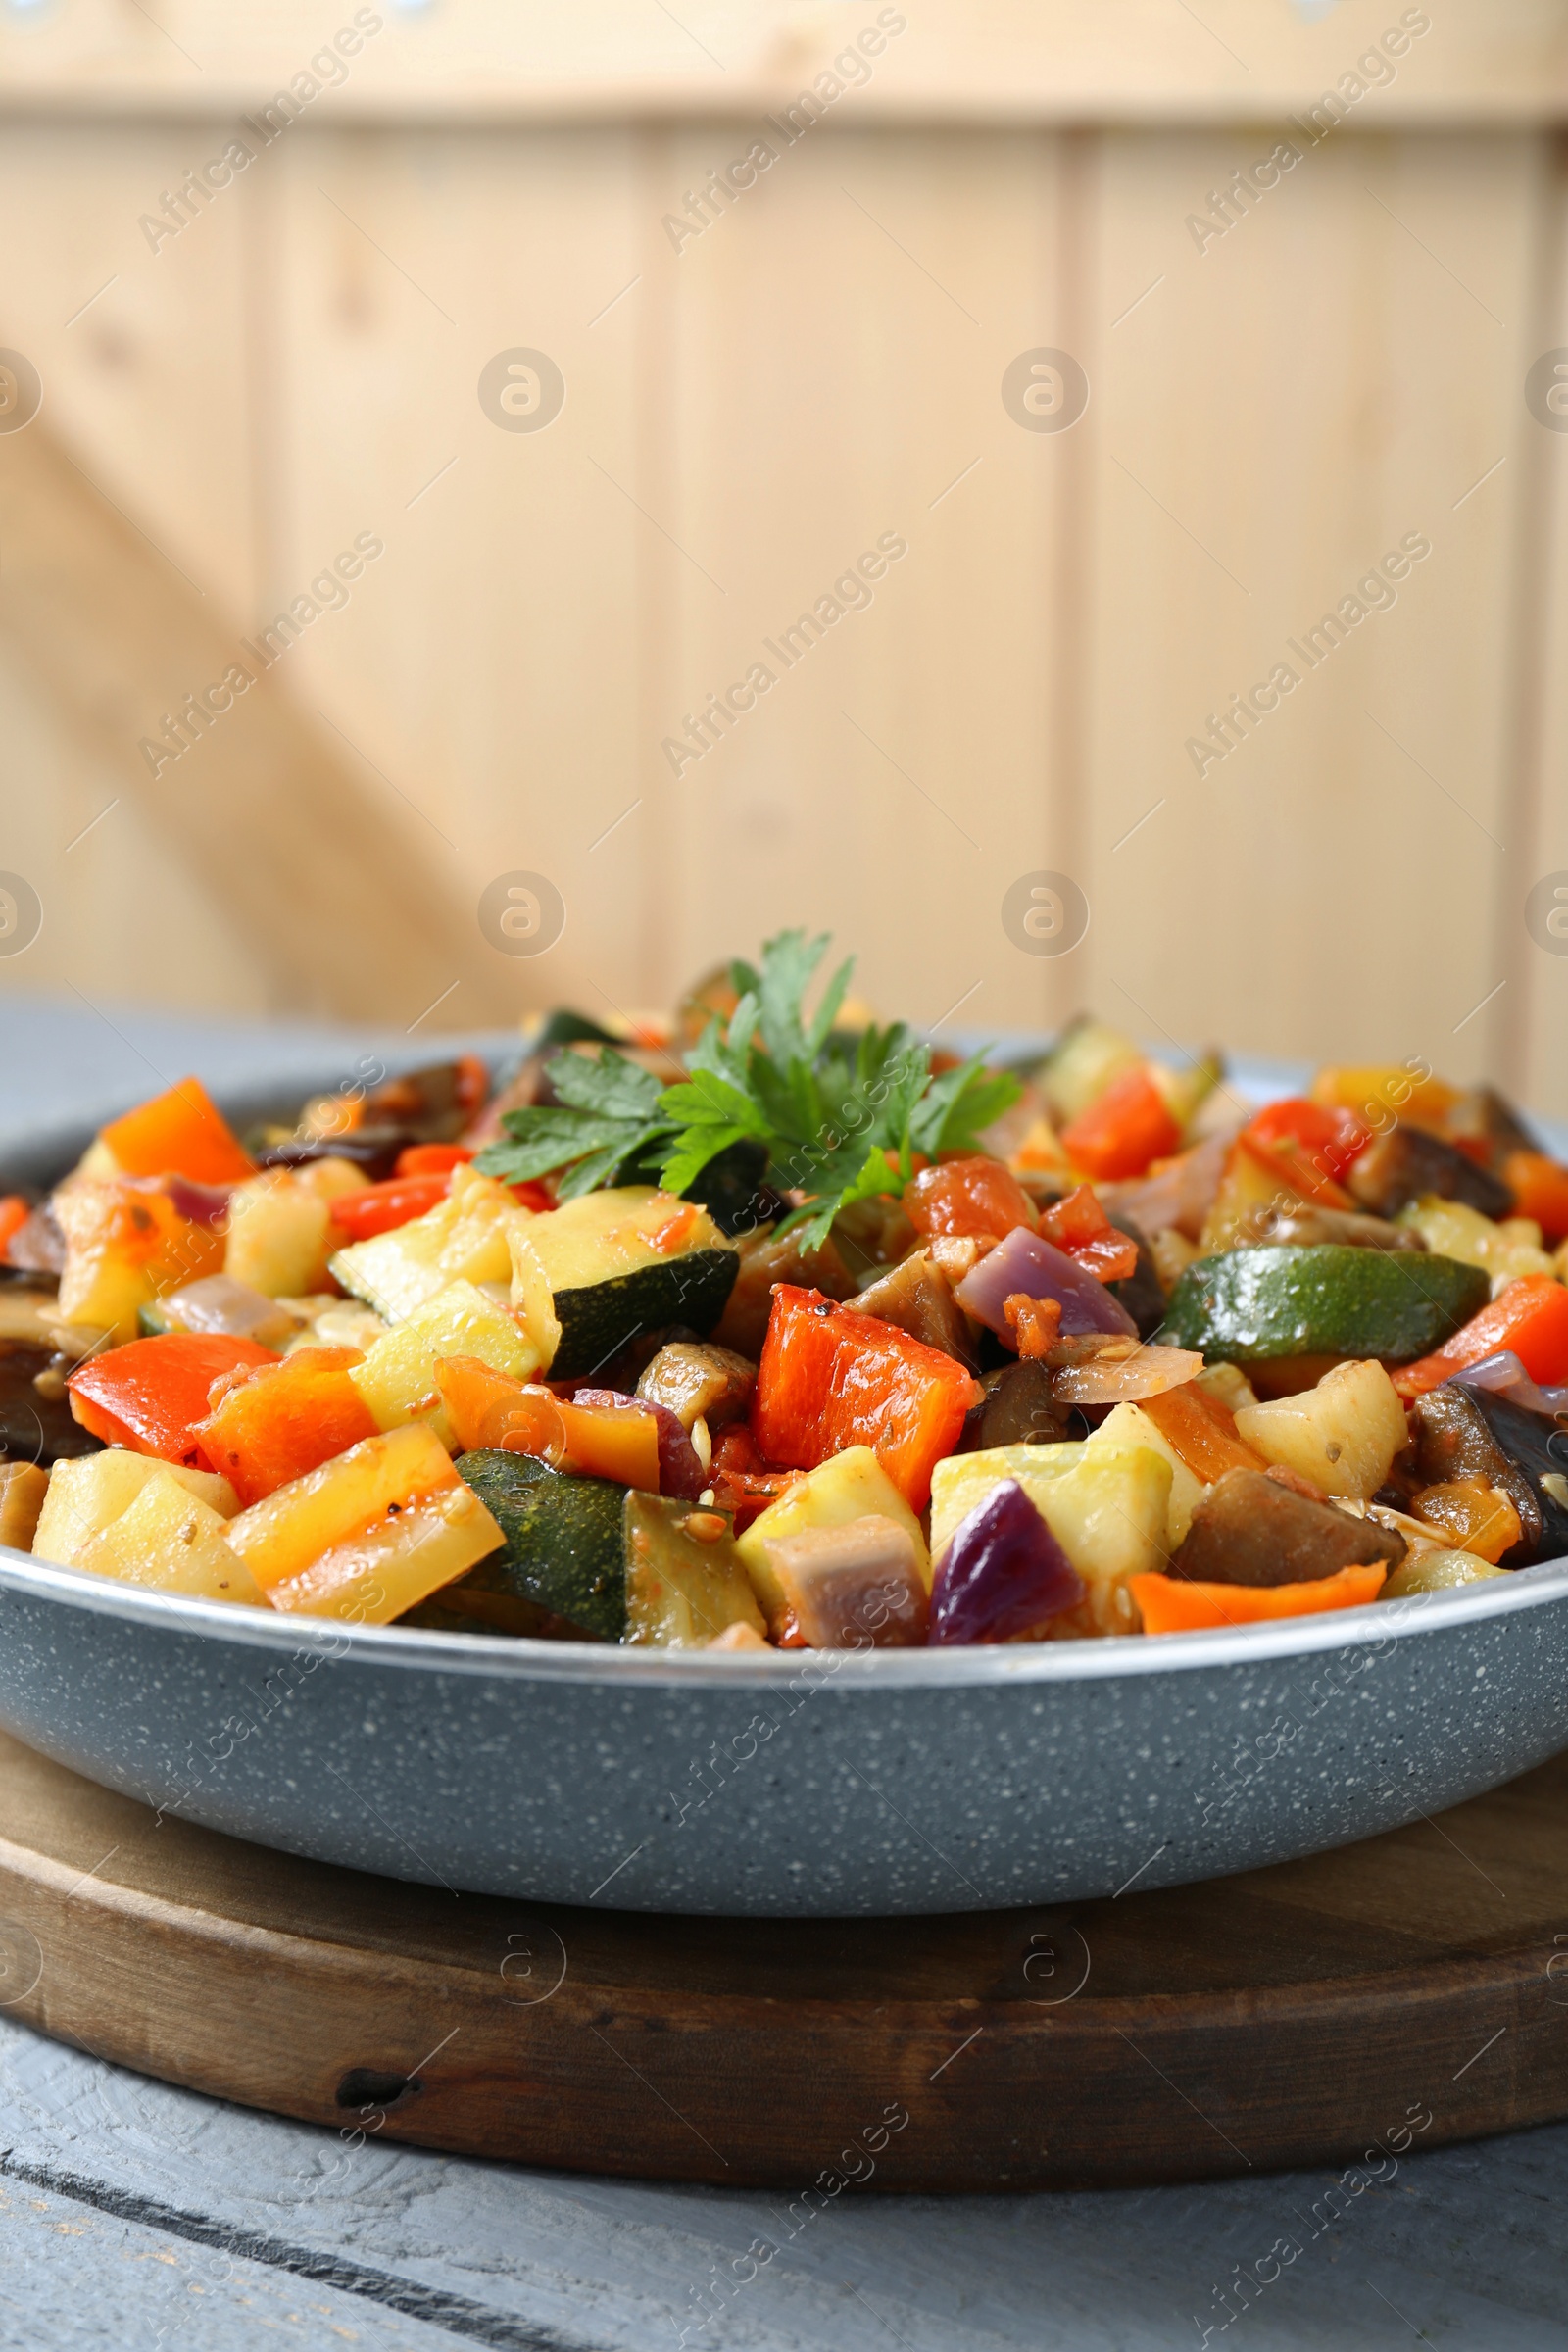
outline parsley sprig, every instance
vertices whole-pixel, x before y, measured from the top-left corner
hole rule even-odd
[[[976,1148],[979,1134],[1019,1097],[1017,1081],[977,1056],[933,1078],[930,1049],[904,1023],[868,1027],[852,1046],[833,1030],[853,973],[853,958],[834,971],[809,1017],[804,1000],[830,942],[795,929],[766,942],[759,968],[737,960],[729,976],[739,999],[727,1022],[713,1018],[687,1058],[687,1077],[669,1086],[607,1046],[596,1058],[563,1052],[546,1068],[558,1104],[514,1110],[503,1120],[511,1141],[489,1147],[475,1162],[482,1171],[511,1183],[557,1172],[557,1196],[564,1200],[618,1180],[656,1178],[669,1193],[686,1194],[712,1160],[738,1142],[759,1142],[766,1149],[768,1183],[807,1196],[776,1230],[802,1225],[808,1248],[821,1243],[839,1211],[856,1201],[900,1192],[913,1172],[913,1155]]]

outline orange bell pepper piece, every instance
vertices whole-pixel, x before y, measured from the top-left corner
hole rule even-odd
[[[1188,1581],[1153,1572],[1135,1574],[1126,1581],[1143,1616],[1145,1634],[1151,1635],[1258,1623],[1365,1605],[1376,1599],[1388,1573],[1385,1563],[1348,1566],[1322,1579],[1266,1587]]]
[[[1502,1176],[1514,1197],[1514,1214],[1535,1220],[1541,1227],[1544,1239],[1553,1243],[1568,1236],[1568,1169],[1541,1152],[1517,1152],[1507,1154],[1502,1167]]]
[[[347,1371],[364,1358],[359,1350],[347,1348],[309,1347],[235,1375],[216,1396],[210,1415],[192,1433],[211,1468],[231,1481],[246,1507],[376,1433],[377,1426]]]
[[[965,1412],[981,1396],[979,1385],[955,1358],[869,1315],[845,1310],[816,1292],[780,1284],[775,1288],[752,1408],[752,1432],[764,1458],[783,1467],[810,1469],[850,1446],[867,1445],[912,1509],[921,1510],[929,1499],[932,1470],[957,1444]]]
[[[1193,1382],[1140,1398],[1138,1403],[1193,1474],[1206,1484],[1214,1483],[1235,1467],[1261,1471],[1267,1465],[1240,1437],[1232,1410]]]
[[[209,1413],[209,1392],[217,1380],[240,1366],[278,1364],[276,1353],[251,1339],[220,1334],[172,1333],[134,1341],[83,1361],[66,1380],[74,1418],[107,1444],[188,1466],[203,1467],[204,1455],[197,1430]]]
[[[399,1152],[393,1173],[397,1179],[439,1174],[449,1176],[452,1170],[470,1161],[475,1154],[472,1148],[457,1144],[426,1143],[408,1146]]]
[[[544,1386],[518,1383],[474,1357],[438,1358],[435,1376],[462,1449],[494,1448],[530,1454],[561,1470],[599,1477],[658,1494],[660,1490],[658,1422],[653,1412],[635,1403],[617,1407],[578,1404],[555,1397]]]
[[[120,1171],[128,1176],[179,1175],[211,1186],[242,1181],[256,1172],[253,1164],[197,1077],[189,1077],[102,1128],[100,1140],[108,1147]]]
[[[1568,1381],[1568,1291],[1552,1276],[1533,1274],[1515,1280],[1437,1350],[1396,1371],[1392,1376],[1396,1388],[1406,1399],[1420,1396],[1468,1367],[1502,1349],[1514,1351],[1534,1381],[1546,1386]]]
[[[363,1241],[397,1228],[430,1211],[447,1196],[451,1170],[396,1177],[334,1198],[331,1202],[332,1222],[353,1242]]]
[[[1165,1100],[1147,1069],[1138,1066],[1114,1080],[1062,1133],[1061,1142],[1071,1163],[1096,1178],[1110,1182],[1142,1175],[1153,1160],[1174,1153],[1181,1141],[1181,1130]]]

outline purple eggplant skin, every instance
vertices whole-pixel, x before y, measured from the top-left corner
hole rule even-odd
[[[1105,1211],[1112,1226],[1137,1245],[1139,1255],[1134,1274],[1106,1285],[1110,1295],[1133,1318],[1140,1340],[1152,1340],[1164,1323],[1166,1307],[1165,1295],[1147,1237],[1138,1225],[1123,1212]]]
[[[998,1643],[1026,1633],[1084,1599],[1085,1587],[1053,1534],[1016,1480],[1004,1480],[960,1522],[936,1567],[931,1596],[928,1641],[931,1645]]]
[[[1522,1406],[1505,1397],[1453,1380],[1418,1399],[1411,1413],[1417,1429],[1418,1464],[1428,1478],[1482,1475],[1512,1498],[1521,1520],[1521,1541],[1501,1557],[1500,1566],[1516,1568],[1568,1554],[1568,1510],[1544,1481],[1547,1474],[1568,1475],[1568,1431],[1559,1420]]]
[[[1054,1245],[1021,1226],[1013,1230],[966,1275],[955,1293],[960,1306],[1004,1340],[1009,1336],[1004,1305],[1008,1295],[1023,1294],[1037,1299],[1056,1299],[1061,1305],[1060,1331],[1064,1337],[1101,1332],[1122,1337],[1138,1336],[1134,1319],[1106,1286]]]

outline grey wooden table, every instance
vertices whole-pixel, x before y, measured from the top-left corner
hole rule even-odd
[[[349,2155],[337,2135],[182,2093],[50,2042],[0,2015],[0,2346],[245,2352],[285,2342],[404,2352],[465,2342],[535,2352],[1130,2352],[1233,2341],[1261,2352],[1378,2352],[1414,2341],[1459,2352],[1542,2352],[1568,2345],[1568,2126],[1409,2158],[1382,2184],[1324,2208],[1335,2172],[1251,2178],[1201,2188],[1034,2197],[845,2199],[761,2268],[746,2249],[786,2233],[767,2196],[549,2175],[369,2143]],[[0,1011],[0,1142],[32,1119],[113,1106],[193,1068],[214,1083],[356,1055],[363,1042],[349,1036],[18,1005]],[[1243,2305],[1234,2282],[1242,2272],[1269,2280]]]

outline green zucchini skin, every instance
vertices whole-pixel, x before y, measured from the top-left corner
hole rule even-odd
[[[696,1250],[596,1284],[556,1292],[553,1303],[563,1334],[548,1375],[553,1381],[588,1377],[637,1336],[679,1323],[704,1336],[719,1321],[738,1272],[740,1254],[732,1249]]]
[[[627,1621],[623,1532],[624,1487],[609,1481],[555,1472],[534,1457],[502,1450],[472,1450],[458,1458],[458,1472],[487,1505],[506,1535],[506,1544],[438,1595],[442,1609],[463,1616],[466,1596],[512,1596],[565,1622],[583,1639],[618,1643],[625,1637]]]
[[[1169,1302],[1167,1329],[1171,1345],[1201,1350],[1207,1360],[1239,1363],[1300,1355],[1329,1355],[1409,1361],[1437,1348],[1488,1302],[1491,1285],[1485,1271],[1437,1254],[1367,1250],[1336,1244],[1299,1247],[1239,1249],[1199,1260],[1184,1269]]]

